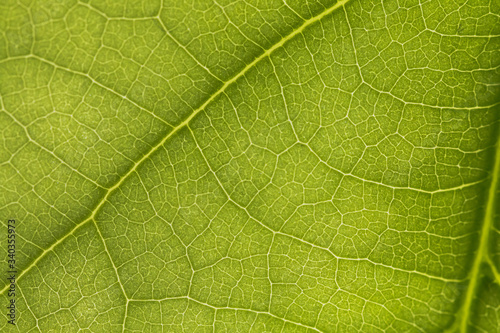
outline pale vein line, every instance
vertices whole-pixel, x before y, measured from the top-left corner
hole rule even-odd
[[[240,72],[230,79],[199,107],[187,118],[170,132],[155,146],[139,160],[134,165],[116,184],[109,188],[103,198],[95,208],[89,217],[77,225],[65,235],[48,248],[25,269],[18,275],[18,281],[25,273],[29,271],[48,253],[88,222],[95,218],[95,217],[112,193],[120,187],[129,176],[135,172],[141,164],[157,151],[176,133],[183,128],[198,114],[220,95],[231,85],[244,75],[259,62],[272,54],[277,49],[281,48],[287,42],[303,32],[305,28],[324,18],[338,8],[346,4],[350,0],[342,0],[320,14],[304,22],[300,27],[271,47],[245,67]],[[9,285],[7,285],[0,291],[0,295],[4,293],[8,289]],[[43,59],[35,57],[43,61]],[[56,64],[53,65],[60,67]],[[94,82],[98,83],[92,79]],[[52,63],[47,61],[45,62]]]
[[[213,73],[212,72],[209,68],[200,62],[197,57],[195,57],[193,53],[174,36],[167,28],[161,18],[160,15],[164,7],[163,2],[163,0],[160,6],[160,8],[161,8],[158,14],[155,18],[157,20],[164,31],[166,36],[170,37],[171,40],[179,47],[183,50],[201,67],[206,70],[208,74],[209,74],[218,81],[223,82],[223,80]]]
[[[479,247],[473,262],[472,268],[469,276],[470,280],[468,285],[464,303],[460,311],[462,312],[460,324],[460,332],[467,332],[471,313],[471,309],[476,291],[478,287],[478,281],[480,277],[481,267],[484,262],[487,262],[488,254],[489,237],[493,224],[495,210],[496,190],[499,183],[500,173],[500,134],[497,140],[497,147],[496,147],[494,167],[492,175],[492,181],[488,192],[488,196],[483,224],[481,230],[481,236],[479,242]]]
[[[488,255],[486,259],[486,260],[490,267],[494,276],[496,284],[497,283],[500,287],[500,273],[497,268],[495,264],[489,255]]]
[[[203,302],[196,299],[190,296],[179,296],[177,297],[171,297],[163,299],[131,299],[130,302],[159,302],[171,300],[184,299],[199,304],[203,306],[209,307],[215,310],[227,310],[244,311],[253,313],[257,314],[266,315],[294,325],[300,326],[305,328],[313,330],[316,332],[322,332],[314,327],[297,322],[289,320],[269,312],[249,309],[244,308],[232,307],[227,306],[227,307],[214,306]]]
[[[404,273],[409,274],[416,274],[431,279],[446,282],[461,282],[464,280],[456,279],[450,279],[432,275],[416,270],[408,270],[376,262],[368,258],[352,258],[339,256],[327,247],[320,246],[298,237],[281,231],[277,231],[255,218],[247,209],[231,198],[231,197],[226,190],[213,170],[201,148],[197,141],[191,128],[188,126],[194,141],[204,160],[218,184],[225,194],[227,199],[244,211],[254,221],[273,234],[273,235],[278,234],[292,239],[312,247],[325,251],[338,260],[365,262],[367,262],[375,266],[379,266]]]
[[[118,273],[118,270],[112,259],[112,257],[109,251],[104,238],[99,228],[95,219],[92,219],[94,225],[98,234],[99,235],[104,247],[104,250],[106,253],[115,272],[117,279],[117,281],[120,286],[124,296],[127,300],[128,301],[129,299],[125,291],[124,285],[123,284],[120,279],[120,277]]]
[[[30,54],[28,55],[18,56],[10,58],[5,59],[5,62],[11,61],[19,59],[34,59],[51,66],[57,69],[73,74],[77,75],[82,76],[88,79],[94,84],[99,87],[109,92],[118,97],[120,97],[141,110],[151,115],[157,120],[170,127],[173,126],[153,112],[140,105],[132,100],[127,96],[122,94],[115,90],[101,83],[95,79],[88,73],[83,72],[62,66],[50,60],[41,57],[35,54]],[[4,63],[2,60],[0,63]]]
[[[333,171],[341,173],[344,177],[351,177],[360,181],[364,183],[367,183],[384,187],[394,190],[408,190],[427,194],[431,194],[456,191],[477,185],[483,183],[486,179],[481,179],[468,183],[464,183],[464,184],[446,188],[433,190],[427,190],[409,186],[406,187],[402,186],[395,186],[372,180],[358,176],[352,173],[352,171],[348,173],[342,171],[332,166],[324,160],[311,148],[309,144],[305,143],[299,142],[300,144],[304,144],[316,157],[320,162]]]
[[[159,8],[158,15],[154,16],[142,18],[139,20],[150,20],[157,21],[161,26],[164,31],[166,36],[170,37],[174,43],[176,43],[178,47],[182,49],[201,67],[205,69],[211,76],[217,80],[222,81],[222,80],[209,70],[209,68],[202,64],[192,53],[171,34],[166,27],[160,17],[161,12],[164,7],[163,0],[162,1]],[[113,20],[118,21],[128,21],[126,20],[136,21],[140,19],[135,18],[115,17],[111,16],[101,10],[94,7],[89,4],[85,3],[78,3],[83,5],[93,11],[100,15],[104,16],[109,21]],[[147,63],[145,61],[144,65]]]
[[[63,165],[67,167],[71,170],[75,172],[82,177],[98,187],[98,188],[105,189],[105,187],[101,185],[94,180],[90,178],[69,164],[61,158],[55,153],[33,139],[29,133],[26,127],[16,119],[13,115],[8,112],[3,107],[3,112],[9,116],[15,123],[23,129],[28,140],[28,141],[32,143],[56,159]],[[0,101],[2,100],[0,97]]]

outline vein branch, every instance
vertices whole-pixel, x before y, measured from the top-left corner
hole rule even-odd
[[[189,124],[194,117],[202,111],[212,102],[218,98],[226,89],[258,64],[262,60],[267,58],[276,50],[280,48],[287,42],[303,32],[309,26],[319,21],[337,9],[345,5],[350,0],[341,0],[318,15],[313,17],[306,21],[298,28],[272,46],[246,66],[234,76],[223,84],[220,88],[195,110],[185,120],[175,127],[157,144],[153,147],[145,154],[111,187],[107,191],[100,201],[94,209],[89,217],[78,224],[66,234],[44,251],[26,268],[19,274],[18,280],[34,267],[39,261],[67,238],[73,234],[77,230],[88,222],[95,218],[97,214],[107,201],[111,194],[115,192],[145,161],[157,151],[173,136],[180,130]],[[4,293],[8,288],[8,284],[0,291],[0,295]]]
[[[486,210],[482,227],[480,233],[480,237],[479,246],[475,257],[473,263],[469,278],[469,282],[465,298],[462,309],[461,308],[462,313],[460,325],[460,332],[467,333],[471,314],[471,309],[476,291],[478,287],[478,282],[480,277],[481,267],[483,263],[488,263],[488,250],[490,231],[492,230],[495,210],[496,191],[499,184],[500,172],[500,129],[499,131],[499,137],[497,141],[492,179],[487,196]]]

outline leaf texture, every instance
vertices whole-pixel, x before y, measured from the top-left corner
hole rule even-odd
[[[500,1],[445,0],[237,1],[222,0],[104,1],[4,0],[0,5],[0,127],[0,214],[6,231],[7,219],[17,219],[17,325],[0,322],[0,331],[17,332],[495,332],[500,330],[500,7]],[[9,302],[7,280],[2,279],[1,301]]]

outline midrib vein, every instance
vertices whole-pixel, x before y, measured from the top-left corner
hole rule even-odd
[[[18,275],[18,281],[38,263],[43,258],[56,247],[73,234],[81,227],[88,222],[93,220],[112,193],[119,188],[124,181],[137,170],[139,166],[159,149],[175,134],[181,129],[185,127],[190,121],[220,95],[232,84],[245,74],[258,63],[272,54],[276,50],[281,47],[287,42],[303,32],[309,26],[319,21],[340,7],[346,4],[350,0],[341,0],[331,7],[327,9],[318,15],[311,18],[303,22],[301,26],[272,46],[246,66],[239,72],[225,83],[200,106],[196,109],[181,123],[174,128],[164,138],[139,160],[134,165],[126,174],[119,179],[117,183],[108,189],[106,193],[98,204],[94,209],[89,217],[75,226],[75,227],[45,250],[26,268]],[[8,283],[0,292],[2,295],[9,287]]]
[[[498,134],[494,159],[494,166],[492,176],[492,180],[488,191],[486,209],[480,236],[479,246],[475,255],[472,268],[469,277],[469,282],[464,302],[460,312],[461,316],[460,328],[460,332],[465,333],[468,331],[468,326],[474,297],[477,289],[480,276],[481,267],[483,263],[489,263],[489,258],[488,249],[490,232],[492,228],[495,210],[496,190],[499,184],[500,172],[500,126],[498,126]]]

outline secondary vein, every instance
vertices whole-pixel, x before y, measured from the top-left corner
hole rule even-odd
[[[462,313],[460,325],[460,332],[466,333],[467,331],[471,312],[471,308],[474,296],[478,286],[478,281],[480,277],[481,266],[483,263],[488,261],[488,248],[490,231],[492,230],[495,208],[496,194],[496,190],[498,186],[500,175],[500,127],[496,147],[495,158],[491,184],[489,188],[485,214],[480,236],[479,247],[475,256],[470,274],[468,287],[462,309]]]
[[[18,280],[30,270],[48,253],[70,236],[77,230],[95,217],[112,193],[120,187],[129,176],[133,174],[138,168],[144,162],[157,151],[176,133],[183,128],[198,114],[202,111],[231,85],[244,75],[259,62],[272,54],[276,50],[283,46],[287,42],[303,32],[309,26],[319,21],[337,9],[345,5],[350,0],[341,0],[331,7],[327,9],[318,15],[307,20],[298,28],[288,35],[284,37],[277,43],[256,58],[239,72],[225,83],[187,118],[181,123],[174,128],[156,145],[147,153],[133,165],[133,167],[112,186],[107,191],[101,200],[94,209],[89,217],[75,226],[74,228],[44,251],[25,269],[18,275]],[[1,296],[10,286],[6,285],[0,292]]]

